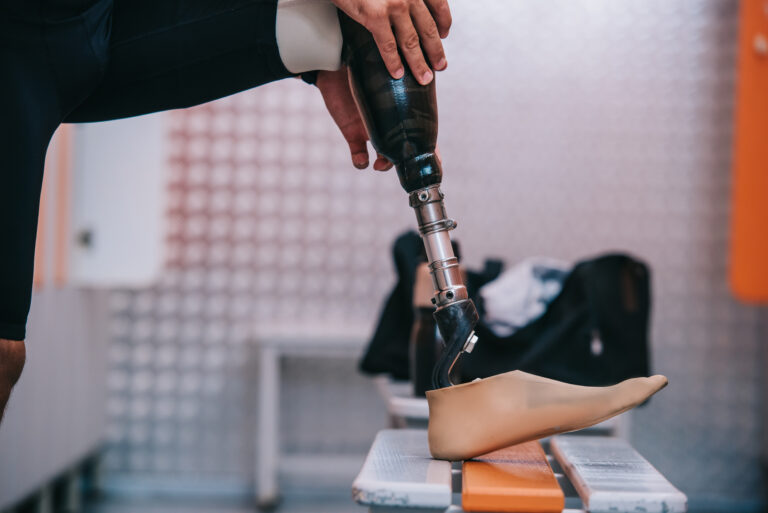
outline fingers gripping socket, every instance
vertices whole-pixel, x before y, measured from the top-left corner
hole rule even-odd
[[[443,201],[444,195],[438,185],[434,185],[414,191],[409,196],[410,206],[415,210],[419,228],[425,248],[435,291],[432,301],[438,308],[469,298],[461,274],[458,261],[453,252],[449,231],[457,227],[456,222],[447,217]]]

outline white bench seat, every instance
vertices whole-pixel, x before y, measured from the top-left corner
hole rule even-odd
[[[570,435],[561,435],[553,438],[550,443],[551,451],[580,495],[586,511],[593,513],[619,513],[623,512],[664,513],[684,513],[687,509],[687,497],[677,489],[627,442],[620,438]]]
[[[451,462],[431,459],[428,448],[427,431],[404,429],[402,430],[384,430],[378,433],[360,472],[353,484],[353,497],[358,503],[378,510],[391,507],[414,509],[423,508],[445,510],[451,505],[452,494]]]

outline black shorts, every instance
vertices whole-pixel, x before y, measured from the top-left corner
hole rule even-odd
[[[63,122],[101,121],[196,105],[291,75],[280,61],[275,35],[276,0],[0,0],[0,338],[20,340],[25,337],[25,326],[30,304],[39,200],[46,149],[56,128]]]

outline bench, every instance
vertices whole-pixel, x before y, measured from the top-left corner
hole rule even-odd
[[[282,328],[271,326],[269,332],[255,323],[252,338],[258,349],[259,373],[255,459],[256,465],[255,492],[257,505],[264,509],[274,508],[279,501],[279,474],[320,468],[327,473],[339,468],[345,472],[358,463],[342,456],[320,455],[287,455],[281,449],[280,437],[281,373],[281,361],[287,357],[330,358],[356,358],[361,352],[366,340],[366,328],[352,325],[333,329],[327,326],[315,325],[290,326]]]
[[[385,430],[378,433],[360,472],[353,484],[353,497],[360,504],[368,506],[377,513],[383,513],[395,507],[399,513],[405,508],[420,510],[445,510],[452,505],[452,471],[450,462],[432,459],[429,453],[427,439],[427,432],[423,430],[402,429],[404,430]]]
[[[519,511],[530,512],[602,512],[621,513],[686,512],[687,498],[674,487],[624,440],[611,437],[560,435],[542,444],[551,449],[555,457],[547,456],[538,442],[530,442],[499,451],[460,464],[431,459],[428,448],[427,431],[418,429],[382,430],[376,437],[360,472],[353,484],[353,497],[360,504],[369,508],[370,513],[462,513],[468,511],[482,511],[492,513]]]
[[[586,509],[592,513],[612,512],[681,513],[687,511],[687,497],[676,488],[626,441],[622,439],[570,435],[555,437],[551,442],[551,450],[580,495]]]

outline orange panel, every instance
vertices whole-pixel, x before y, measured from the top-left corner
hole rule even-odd
[[[57,286],[62,286],[66,284],[68,271],[68,262],[70,234],[70,213],[72,150],[72,126],[66,124],[59,126],[58,135],[57,175],[56,208],[55,258],[54,263],[54,281]]]
[[[467,511],[538,513],[558,513],[563,510],[565,501],[563,493],[547,461],[546,456],[539,442],[533,441],[502,449],[463,463],[462,508]]]
[[[739,298],[747,301],[768,302],[768,2],[764,0],[741,0],[736,120],[735,126],[733,206],[730,277],[732,290]]]
[[[35,247],[34,262],[33,286],[37,291],[45,285],[46,255],[47,219],[48,189],[48,184],[50,172],[50,165],[49,156],[46,155],[45,169],[42,183],[38,214],[38,222]]]

